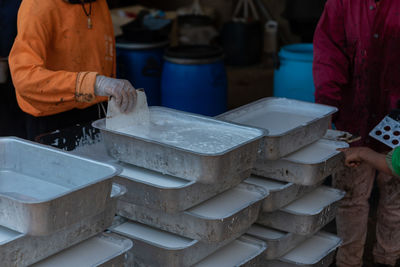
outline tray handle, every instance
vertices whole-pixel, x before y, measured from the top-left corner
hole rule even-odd
[[[112,190],[110,196],[111,199],[115,199],[120,197],[124,195],[127,191],[126,187],[122,185],[117,183],[113,183],[112,186]]]

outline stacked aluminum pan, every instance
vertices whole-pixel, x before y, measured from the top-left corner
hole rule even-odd
[[[110,156],[119,160],[123,169],[117,180],[128,189],[128,193],[118,202],[117,213],[123,218],[117,220],[109,231],[127,237],[141,246],[129,252],[128,264],[140,266],[191,266],[195,264],[202,266],[208,257],[213,261],[218,261],[219,255],[236,248],[248,248],[249,253],[237,254],[238,258],[232,259],[235,265],[252,264],[259,260],[266,247],[264,242],[248,237],[241,237],[257,219],[264,199],[268,196],[268,191],[258,186],[243,182],[250,174],[256,158],[258,149],[266,131],[258,129],[229,123],[205,117],[153,106],[150,110],[152,123],[168,131],[168,121],[185,127],[183,136],[188,136],[187,130],[195,138],[201,134],[202,138],[209,139],[225,137],[225,148],[217,152],[198,151],[173,145],[169,139],[164,142],[153,140],[150,135],[146,137],[125,134],[105,129],[103,119],[92,124],[101,130],[103,140],[96,145],[103,145]],[[234,142],[236,134],[242,134],[242,141]],[[198,124],[203,125],[197,133]]]
[[[0,258],[1,266],[27,266],[37,262],[100,233],[106,229],[112,222],[116,209],[116,199],[126,191],[123,187],[112,184],[114,176],[120,172],[119,168],[73,155],[51,148],[16,138],[0,138],[0,175],[2,182],[0,190],[0,252]]]
[[[269,248],[264,254],[269,266],[283,266],[310,265],[297,261],[285,260],[288,252],[294,249],[300,249],[301,243],[310,238],[314,240],[319,238],[318,231],[335,218],[336,204],[345,195],[341,191],[321,185],[326,177],[339,171],[343,166],[343,155],[336,149],[349,146],[345,143],[323,138],[328,128],[331,115],[337,110],[331,107],[281,98],[266,98],[218,116],[220,119],[268,130],[253,170],[254,175],[245,182],[258,185],[270,191],[270,196],[264,201],[263,210],[257,222],[248,234],[265,241]],[[316,266],[329,266],[332,257],[331,252],[339,246],[337,241],[332,241],[333,245],[326,247],[327,253],[322,253],[325,259],[318,261]],[[281,259],[274,261],[269,261],[272,259]]]

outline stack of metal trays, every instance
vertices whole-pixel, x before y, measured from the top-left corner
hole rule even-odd
[[[223,247],[200,262],[194,265],[196,267],[201,267],[216,266],[221,267],[244,266],[264,266],[262,255],[267,250],[267,246],[264,242],[246,235],[241,237]]]
[[[259,224],[283,231],[303,235],[309,235],[315,233],[335,218],[337,205],[338,201],[344,197],[345,192],[325,186],[321,186],[310,193],[284,207],[277,211],[269,213],[262,213],[257,221]]]
[[[299,235],[291,233],[281,231],[263,226],[255,224],[246,232],[246,234],[254,237],[265,242],[268,248],[264,254],[264,258],[268,260],[280,258],[281,257],[307,239],[307,235]]]
[[[209,243],[220,242],[231,237],[237,233],[243,233],[257,220],[263,200],[268,196],[268,192],[259,187],[244,183],[242,183],[234,188],[224,192],[219,195],[183,212],[169,214],[159,210],[155,210],[122,201],[118,201],[117,214],[123,217],[189,238]]]
[[[292,183],[283,182],[267,178],[259,177],[253,175],[249,178],[245,180],[246,183],[253,184],[261,187],[268,191],[269,195],[264,200],[262,208],[262,212],[272,212],[281,208],[287,205],[293,201],[316,189],[320,185],[310,186],[305,186],[299,185]]]
[[[102,234],[97,236],[76,245],[64,251],[42,261],[31,266],[34,267],[68,267],[72,266],[77,267],[95,266],[108,267],[125,267],[125,254],[132,248],[133,244],[131,240],[112,234]]]
[[[301,185],[312,186],[322,182],[326,177],[341,170],[344,166],[344,155],[336,149],[350,146],[345,142],[334,141],[325,139],[321,139],[277,160],[266,160],[261,164],[257,164],[255,168],[254,173],[261,176],[271,178],[282,181],[290,182]]]
[[[67,248],[103,232],[106,228],[112,224],[116,211],[117,200],[121,195],[125,193],[125,189],[114,183],[110,200],[106,205],[106,209],[98,214],[86,218],[81,221],[49,235],[45,236],[31,236],[17,232],[7,228],[0,226],[0,258],[1,266],[27,266],[44,259]]]
[[[211,185],[224,176],[235,180],[239,178],[245,179],[249,177],[255,160],[260,143],[266,131],[244,126],[233,124],[210,118],[161,107],[150,107],[150,123],[143,127],[134,127],[113,131],[105,128],[105,119],[94,122],[93,126],[101,131],[108,153],[119,161],[188,180]]]
[[[110,198],[113,177],[120,173],[120,168],[110,165],[97,162],[57,150],[52,148],[16,138],[0,138],[0,176],[2,180],[2,185],[0,189],[0,225],[18,232],[35,236],[44,236],[49,235],[81,221],[86,218],[97,215],[105,210]]]
[[[207,243],[183,237],[142,224],[127,220],[119,217],[109,229],[112,232],[128,238],[134,242],[135,248],[128,252],[127,259],[127,266],[162,266],[166,267],[185,266],[191,266],[237,238],[242,234],[236,234],[222,242],[216,243]]]
[[[256,168],[266,160],[275,160],[287,155],[297,150],[322,138],[329,126],[331,119],[331,115],[338,110],[333,107],[295,100],[281,98],[269,97],[257,101],[220,115],[216,118],[223,120],[260,128],[268,130],[263,140],[262,152],[260,153],[257,161]]]
[[[271,267],[294,267],[298,266],[309,267],[325,267],[330,266],[333,261],[335,251],[339,247],[341,243],[341,239],[331,234],[320,232],[315,235],[311,237],[283,256],[278,259],[274,260],[267,261],[265,265]]]

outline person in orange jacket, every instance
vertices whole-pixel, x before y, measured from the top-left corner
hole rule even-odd
[[[27,114],[27,123],[28,139],[34,139],[37,135],[98,119],[102,109],[97,104],[107,100],[107,97],[114,97],[122,112],[132,111],[136,96],[136,90],[127,80],[114,79],[116,70],[115,43],[111,18],[106,0],[24,0],[19,8],[17,24],[18,33],[9,56],[9,64],[19,106]]]

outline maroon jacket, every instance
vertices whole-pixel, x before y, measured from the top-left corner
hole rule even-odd
[[[328,0],[323,14],[317,27],[314,38],[314,58],[313,73],[316,90],[315,94],[316,102],[335,106],[339,108],[339,112],[333,121],[338,129],[361,135],[363,139],[362,144],[369,145],[371,140],[367,137],[369,132],[392,109],[396,107],[396,103],[400,98],[400,0],[381,0],[378,7],[374,0]]]

